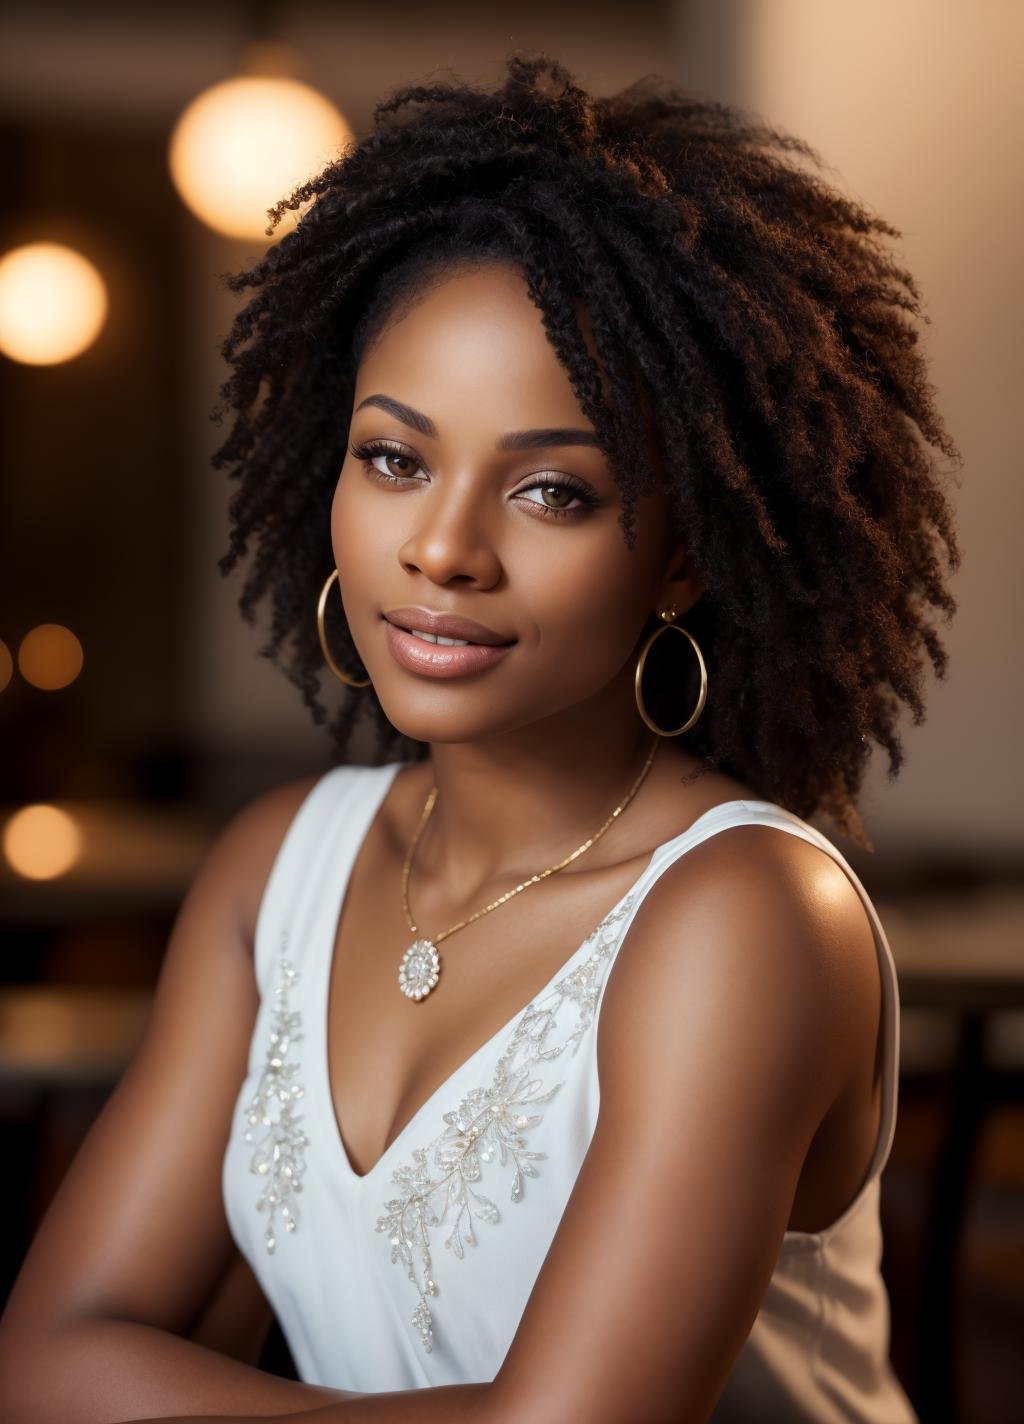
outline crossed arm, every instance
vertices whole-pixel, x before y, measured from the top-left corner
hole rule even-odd
[[[735,827],[706,841],[664,871],[639,908],[611,971],[597,1028],[601,1105],[593,1140],[505,1360],[493,1382],[369,1395],[284,1380],[255,1367],[271,1315],[231,1243],[221,1203],[220,1168],[257,1006],[245,926],[253,911],[224,889],[239,882],[239,860],[272,855],[283,808],[309,788],[305,782],[253,802],[215,843],[180,912],[167,953],[145,1042],[95,1124],[38,1231],[0,1326],[0,1416],[26,1424],[122,1424],[127,1421],[300,1420],[307,1424],[527,1420],[532,1424],[695,1424],[708,1419],[759,1310],[788,1222],[800,1173],[814,1135],[855,1068],[877,1015],[878,978],[871,930],[856,892],[830,856],[770,827]]]

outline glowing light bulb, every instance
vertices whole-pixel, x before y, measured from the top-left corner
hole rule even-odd
[[[55,806],[40,803],[23,807],[9,818],[3,830],[3,851],[10,867],[24,878],[35,880],[53,879],[65,873],[81,857],[82,837],[77,825],[70,815]]]
[[[18,665],[22,675],[30,684],[42,690],[56,690],[67,686],[77,678],[83,665],[84,656],[81,644],[75,634],[60,624],[48,623],[39,625],[24,637],[18,649]]]
[[[58,243],[39,241],[13,249],[0,258],[0,348],[9,358],[25,364],[40,365],[58,364],[77,356],[94,342],[106,319],[109,305],[105,283],[94,265],[77,251]]]
[[[330,161],[353,137],[351,129],[334,105],[315,89],[297,79],[267,75],[246,75],[220,82],[197,96],[180,116],[170,139],[169,164],[172,178],[184,202],[207,225],[226,236],[244,239],[263,238],[269,221],[267,210]],[[288,212],[274,232],[281,235],[296,223],[299,214]]]

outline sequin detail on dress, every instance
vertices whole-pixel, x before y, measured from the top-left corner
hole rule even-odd
[[[300,1125],[303,1115],[294,1113],[294,1105],[305,1095],[297,1076],[299,1063],[287,1058],[294,1045],[302,1039],[300,1012],[290,1009],[289,992],[300,975],[286,955],[289,935],[284,931],[282,937],[274,995],[277,1002],[270,1014],[270,1032],[265,1064],[254,1095],[247,1108],[247,1126],[243,1139],[256,1147],[250,1161],[250,1171],[265,1179],[265,1185],[256,1203],[256,1210],[269,1212],[264,1238],[268,1254],[273,1254],[276,1245],[275,1222],[279,1211],[288,1233],[294,1231],[299,1217],[295,1198],[302,1189],[301,1178],[305,1170],[304,1151],[310,1142]],[[256,1129],[265,1129],[257,1139]]]
[[[484,1165],[496,1158],[501,1166],[513,1165],[509,1197],[514,1203],[522,1200],[525,1178],[540,1175],[533,1163],[548,1154],[529,1150],[524,1133],[541,1122],[543,1114],[528,1111],[552,1100],[565,1079],[549,1087],[530,1071],[539,1063],[554,1060],[568,1048],[575,1058],[582,1037],[593,1024],[603,972],[619,937],[612,930],[630,910],[637,894],[633,891],[612,911],[583,943],[598,942],[595,951],[522,1012],[496,1065],[489,1088],[474,1088],[462,1098],[457,1108],[442,1115],[447,1127],[424,1148],[413,1149],[409,1160],[392,1171],[392,1179],[401,1195],[385,1202],[387,1213],[378,1218],[375,1230],[389,1234],[391,1263],[402,1261],[420,1299],[410,1319],[427,1354],[433,1350],[433,1319],[427,1298],[439,1295],[430,1252],[431,1228],[444,1225],[451,1207],[453,1221],[443,1245],[463,1260],[465,1244],[478,1245],[471,1218],[497,1224],[502,1216],[492,1199],[474,1188],[484,1175]],[[574,1001],[578,1009],[576,1027],[561,1044],[544,1046],[564,1001]],[[416,1254],[423,1278],[417,1277]]]

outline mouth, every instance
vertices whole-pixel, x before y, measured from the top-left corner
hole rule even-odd
[[[482,672],[494,666],[508,655],[517,640],[488,644],[436,634],[424,629],[407,629],[385,617],[384,624],[389,649],[398,665],[408,671],[435,678],[448,679]]]
[[[458,639],[444,636],[403,624],[394,624],[401,631],[406,632],[419,639],[440,646],[487,646],[468,639]]]
[[[382,616],[388,623],[421,639],[442,646],[509,646],[517,640],[513,637],[508,637],[466,616],[436,612],[423,608],[403,607],[383,612]]]

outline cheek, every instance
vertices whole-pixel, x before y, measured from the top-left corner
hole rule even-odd
[[[540,653],[555,667],[565,667],[566,658],[587,666],[605,665],[615,672],[633,645],[649,609],[646,586],[639,556],[626,550],[617,524],[594,538],[568,536],[560,546],[555,539],[542,548],[525,551],[519,564],[509,569],[510,584],[519,590],[514,601],[521,611],[523,627],[534,627]]]
[[[379,520],[376,532],[373,521],[365,517],[365,512],[361,507],[360,472],[348,458],[337,481],[331,507],[331,537],[336,560],[343,578],[349,568],[355,569],[360,563],[360,554],[373,539],[375,532],[382,533]]]
[[[350,626],[358,626],[361,608],[366,598],[377,592],[374,571],[381,568],[381,552],[373,540],[383,538],[385,531],[380,524],[366,518],[361,503],[356,472],[345,470],[337,483],[331,505],[330,518],[331,543],[335,564],[338,569],[342,603]]]

